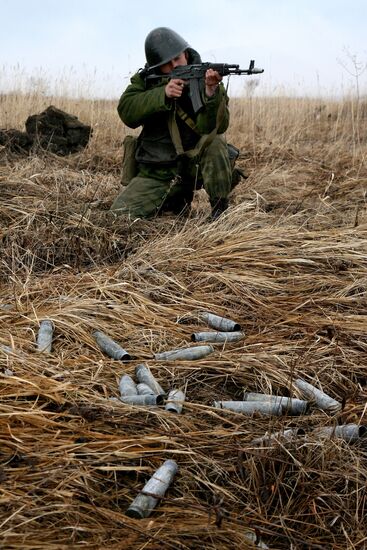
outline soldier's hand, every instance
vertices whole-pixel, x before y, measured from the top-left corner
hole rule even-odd
[[[209,97],[213,96],[218,86],[222,79],[222,77],[218,72],[213,70],[214,69],[208,69],[205,74],[205,92],[207,97]]]
[[[168,82],[168,83],[165,88],[165,94],[167,98],[171,98],[176,99],[181,97],[184,88],[185,82],[184,80],[178,79],[173,79]]]

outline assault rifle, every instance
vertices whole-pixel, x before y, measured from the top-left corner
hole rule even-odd
[[[218,72],[221,76],[236,75],[250,75],[263,73],[264,70],[255,67],[255,61],[251,60],[248,69],[240,69],[238,64],[214,63],[206,62],[198,64],[184,65],[175,67],[169,74],[147,74],[146,79],[149,80],[167,77],[170,79],[180,79],[188,81],[189,89],[189,93],[195,114],[201,109],[203,105],[200,93],[200,83],[204,77],[207,70],[212,69]]]

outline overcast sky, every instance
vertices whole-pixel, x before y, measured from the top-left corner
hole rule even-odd
[[[367,0],[131,0],[0,0],[1,27],[0,40],[0,91],[12,86],[39,85],[52,90],[56,82],[59,91],[64,81],[66,91],[109,97],[118,97],[129,81],[129,76],[144,65],[144,40],[150,30],[159,26],[169,26],[183,36],[190,45],[199,51],[204,61],[236,63],[247,69],[250,59],[256,59],[256,65],[266,70],[259,78],[258,93],[279,93],[280,89],[293,93],[338,94],[349,89],[356,83],[347,70],[354,71],[353,58],[363,63],[367,63]],[[232,77],[230,90],[236,93],[245,91],[247,77]],[[367,93],[367,70],[359,79],[362,92]]]

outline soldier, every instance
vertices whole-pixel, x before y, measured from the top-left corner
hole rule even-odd
[[[118,112],[122,121],[131,128],[142,126],[142,130],[133,149],[135,155],[136,169],[127,185],[117,197],[110,209],[117,215],[126,214],[133,218],[148,218],[164,211],[179,213],[189,209],[195,190],[203,186],[209,196],[213,219],[217,218],[227,207],[232,180],[232,168],[224,135],[229,123],[228,98],[220,75],[211,69],[206,72],[201,93],[204,107],[195,115],[188,92],[188,88],[183,80],[166,77],[176,66],[202,62],[199,55],[181,36],[169,28],[161,27],[150,31],[145,42],[146,66],[131,78],[131,82],[120,98]],[[148,72],[162,75],[162,78],[147,79]],[[125,144],[125,156],[129,148]],[[131,166],[127,158],[123,161]]]

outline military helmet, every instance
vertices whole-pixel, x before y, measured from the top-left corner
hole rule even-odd
[[[146,38],[145,43],[145,52],[148,68],[151,69],[155,68],[168,62],[180,54],[189,47],[188,43],[178,34],[174,31],[166,27],[159,27],[151,31]]]

